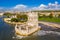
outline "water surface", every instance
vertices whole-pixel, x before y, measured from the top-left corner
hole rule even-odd
[[[20,39],[12,38],[15,36],[14,29],[14,25],[8,24],[3,21],[3,18],[5,17],[0,16],[0,40],[60,40],[60,29],[58,28],[53,28],[49,26],[45,25],[44,25],[40,23],[39,26],[41,26],[42,29],[39,31],[35,33],[35,35],[24,38]]]

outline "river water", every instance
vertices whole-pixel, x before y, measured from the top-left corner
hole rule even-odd
[[[39,25],[40,27],[41,25],[41,30],[40,30],[33,35],[29,36],[25,38],[20,39],[14,38],[15,34],[14,29],[14,25],[8,24],[3,21],[3,18],[5,17],[0,16],[0,40],[60,40],[60,29],[58,28],[53,28],[49,26],[41,24],[40,22]]]

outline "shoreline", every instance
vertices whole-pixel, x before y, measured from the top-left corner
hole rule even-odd
[[[37,27],[39,28],[37,28],[33,31],[29,33],[24,34],[20,32],[18,32],[20,31],[16,29],[16,34],[15,32],[16,35],[25,36],[29,36],[40,30],[42,28]]]
[[[39,21],[39,23],[43,23],[42,24],[50,26],[54,28],[60,28],[60,25],[58,24],[49,22]]]
[[[40,21],[37,23],[42,23],[42,24],[50,26],[56,28],[60,28],[60,25],[55,23],[49,22]],[[23,23],[19,22],[14,22],[8,21],[6,20],[11,20],[11,18],[4,18],[4,20],[6,23],[13,24],[25,24],[26,22]]]
[[[12,22],[7,20],[11,20],[11,18],[4,18],[4,20],[6,23],[13,24],[25,24],[26,22],[23,23],[19,22]]]
[[[20,32],[15,26],[16,34],[15,32],[16,35],[27,36],[31,35],[42,28],[39,27],[37,27],[32,31],[30,32],[25,34]],[[11,18],[4,18],[4,20],[6,23],[13,24],[26,24],[26,22],[23,23],[19,22],[12,22],[7,20],[11,20]]]

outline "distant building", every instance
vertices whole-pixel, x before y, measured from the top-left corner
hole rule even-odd
[[[54,17],[58,17],[60,13],[60,10],[41,10],[43,11],[39,10],[41,11],[31,11],[33,12],[37,12],[41,17],[42,15],[49,16],[52,12],[53,16]]]

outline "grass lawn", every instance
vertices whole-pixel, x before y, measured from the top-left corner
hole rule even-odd
[[[49,22],[60,23],[60,18],[45,18],[41,17],[43,18],[38,18],[39,21],[45,21]]]

